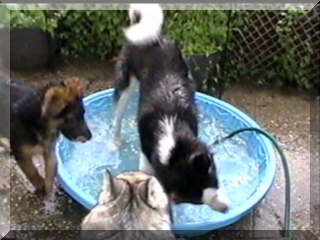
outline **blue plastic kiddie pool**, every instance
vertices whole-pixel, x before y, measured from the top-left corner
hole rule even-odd
[[[59,164],[58,171],[58,181],[68,194],[86,208],[91,209],[96,205],[102,182],[102,175],[106,168],[112,171],[115,175],[125,171],[138,169],[138,163],[140,147],[136,124],[136,116],[138,92],[133,98],[125,116],[122,129],[123,143],[119,152],[112,152],[108,147],[114,129],[111,126],[114,108],[113,103],[113,88],[93,94],[85,98],[86,118],[93,135],[93,139],[84,144],[71,142],[61,135],[57,143],[56,152]],[[173,207],[174,229],[178,235],[187,236],[193,236],[203,234],[212,230],[222,228],[235,222],[255,208],[264,197],[270,188],[275,176],[276,162],[275,151],[269,140],[255,133],[248,132],[240,134],[236,137],[220,145],[215,146],[212,150],[214,154],[220,184],[232,203],[230,211],[225,214],[217,212],[204,205],[180,204]],[[199,110],[199,137],[209,144],[237,129],[248,127],[260,128],[258,124],[243,112],[225,102],[201,93],[196,93],[196,99]]]

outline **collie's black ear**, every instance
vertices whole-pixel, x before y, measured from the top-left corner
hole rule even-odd
[[[193,155],[192,154],[191,159],[192,165],[195,170],[200,173],[208,173],[210,169],[213,162],[213,158],[211,154],[209,153],[197,153]]]

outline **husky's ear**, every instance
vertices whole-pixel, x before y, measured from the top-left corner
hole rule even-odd
[[[158,209],[163,209],[167,207],[169,203],[168,197],[163,188],[159,182],[155,177],[151,177],[145,182],[144,182],[140,192],[142,198],[147,204],[153,208]]]
[[[104,175],[103,182],[102,191],[99,198],[99,203],[102,204],[109,201],[114,199],[118,196],[121,191],[122,187],[123,188],[123,181],[116,178],[114,178],[109,170],[106,170],[105,174]]]
[[[42,105],[42,109],[41,111],[42,117],[46,116],[47,117],[51,117],[56,115],[60,113],[62,110],[67,104],[67,102],[64,96],[66,94],[62,88],[56,87],[52,87],[54,88],[51,88],[46,91]]]
[[[190,161],[194,169],[198,172],[202,174],[204,173],[208,173],[213,162],[213,158],[211,154],[205,153],[195,153],[190,157]]]

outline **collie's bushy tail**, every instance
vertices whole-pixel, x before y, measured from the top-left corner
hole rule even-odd
[[[128,41],[134,44],[139,45],[147,44],[156,41],[161,33],[164,15],[161,6],[158,4],[130,4],[129,15],[130,19],[133,24],[124,30],[125,35]],[[137,23],[133,23],[137,21]]]

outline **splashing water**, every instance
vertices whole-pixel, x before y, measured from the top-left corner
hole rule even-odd
[[[96,200],[101,190],[102,182],[102,174],[107,168],[115,174],[130,170],[138,170],[140,149],[136,121],[137,99],[133,99],[128,109],[123,120],[122,129],[122,144],[119,151],[113,151],[110,146],[114,132],[112,123],[113,115],[113,106],[109,101],[105,100],[99,104],[104,106],[96,106],[88,108],[86,114],[87,121],[93,135],[92,140],[84,144],[71,142],[63,138],[64,144],[61,146],[62,150],[64,167],[68,172],[73,180],[80,189],[89,194]],[[223,191],[231,201],[231,210],[240,205],[256,191],[259,185],[259,164],[257,160],[251,156],[248,149],[248,145],[243,139],[235,138],[215,147],[214,152],[215,159],[220,185]],[[173,206],[173,215],[175,224],[197,223],[201,223],[205,221],[214,219],[219,213],[210,209],[210,207],[203,205],[180,204]],[[199,135],[202,140],[207,143],[212,143],[218,138],[227,135],[231,130],[221,124],[222,120],[210,113],[202,103],[199,107]]]

